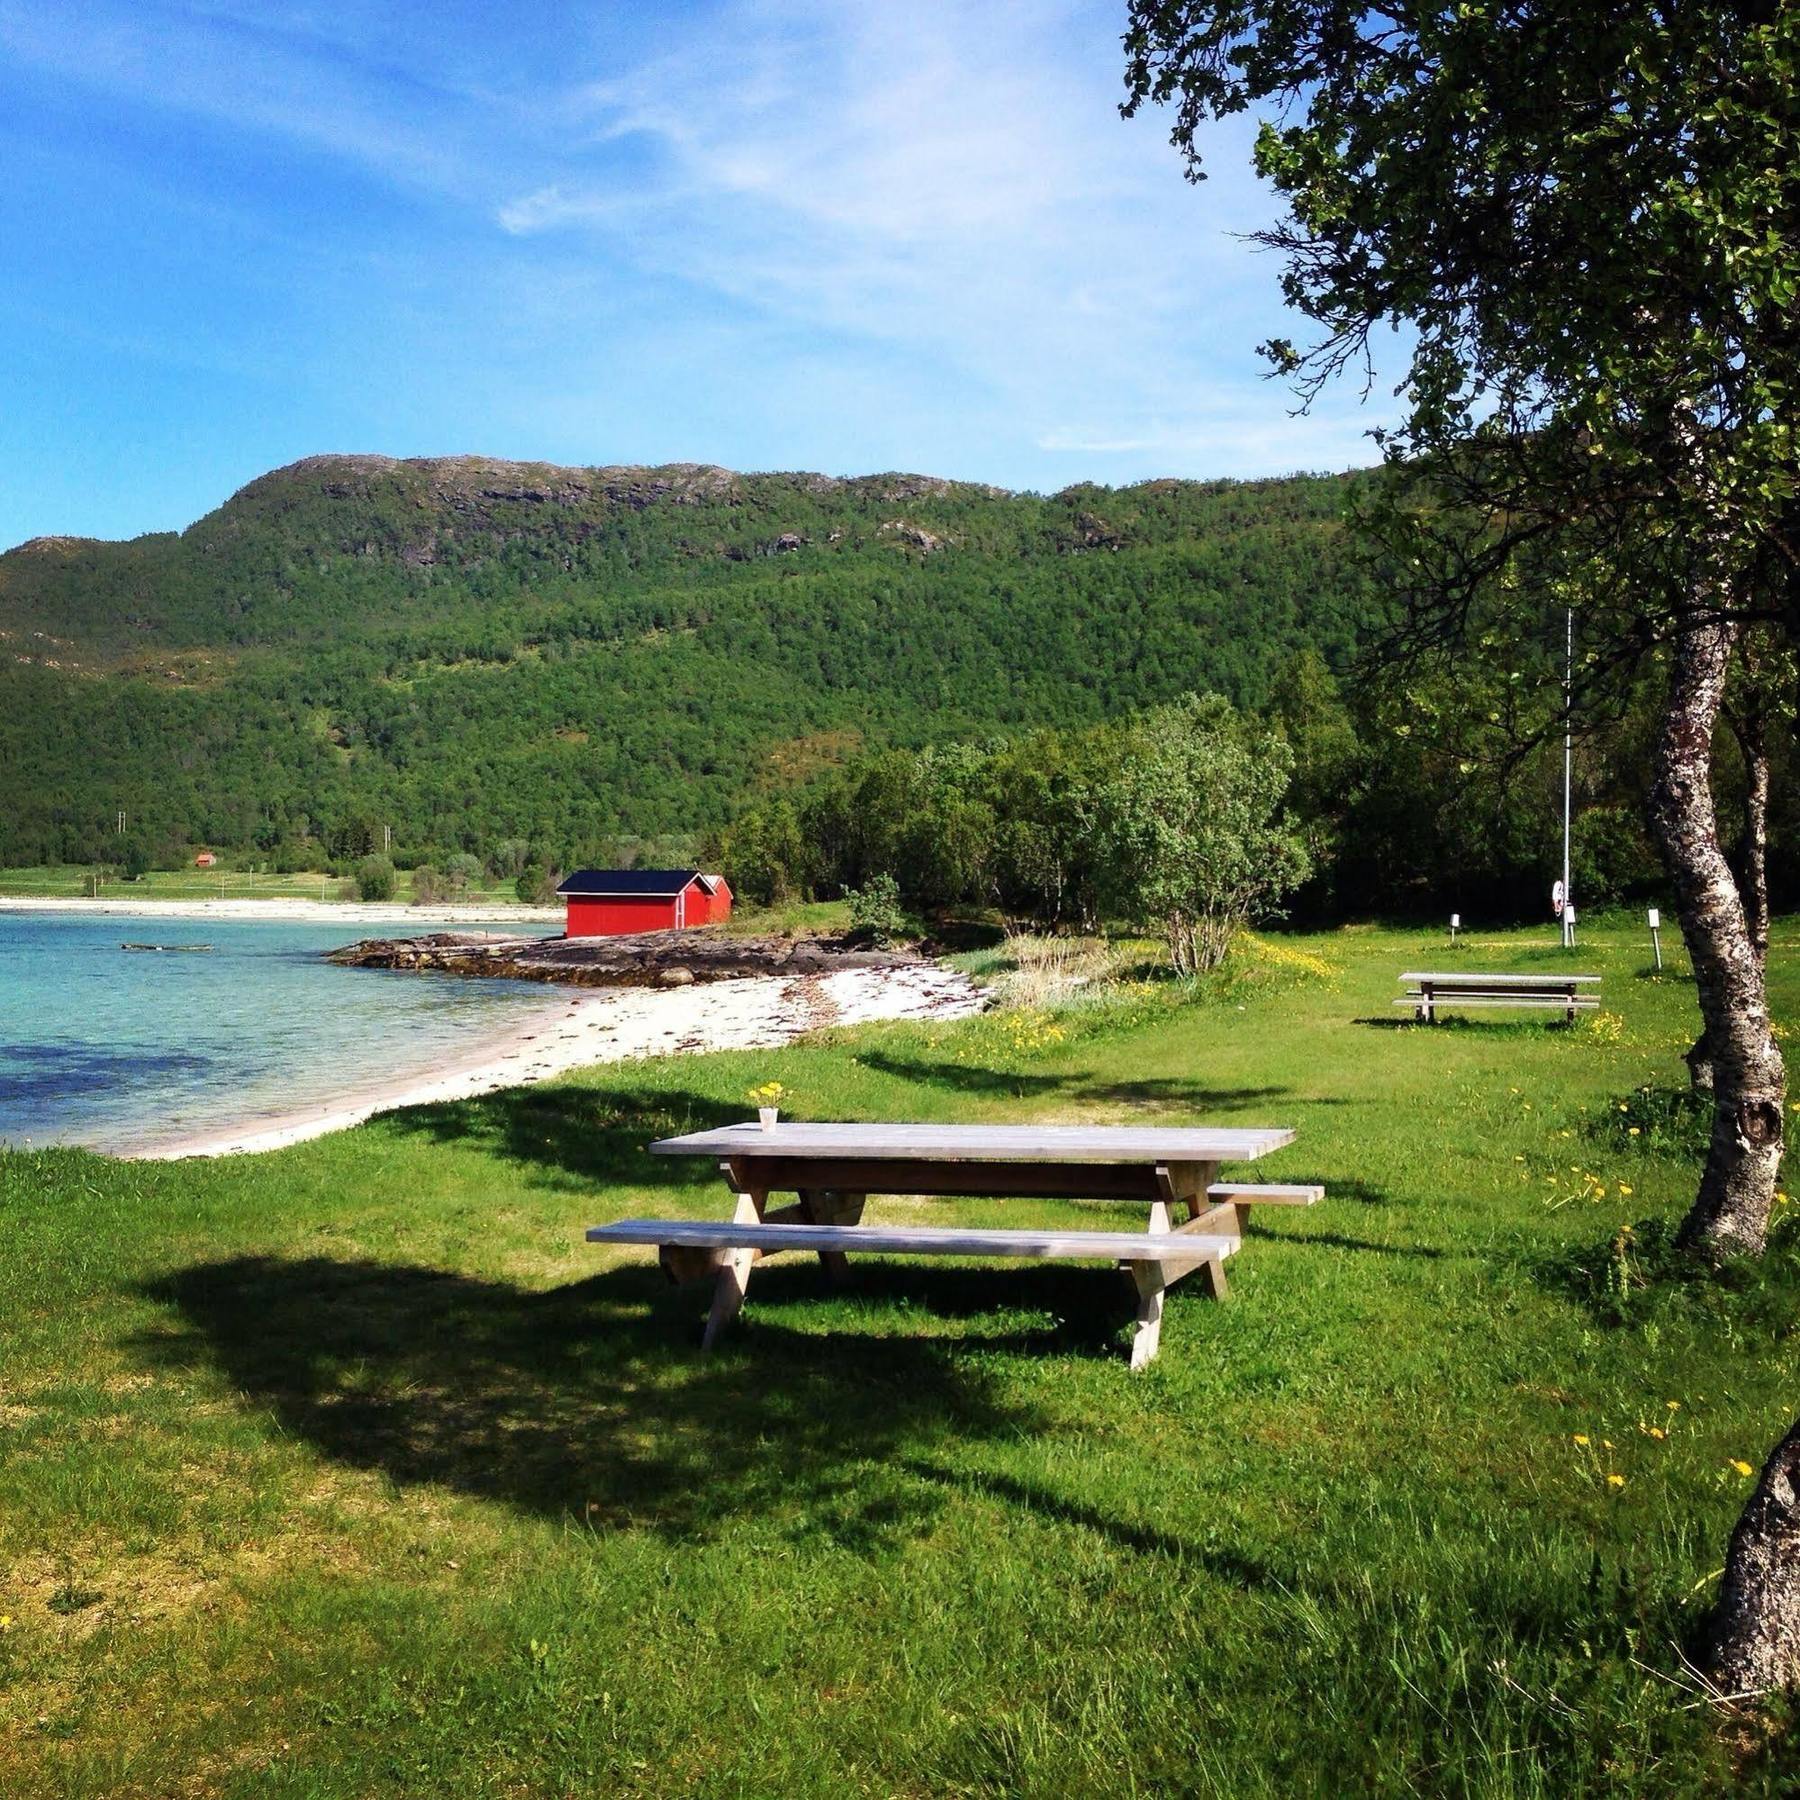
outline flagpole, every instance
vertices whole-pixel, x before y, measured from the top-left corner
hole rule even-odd
[[[1573,643],[1573,610],[1570,606],[1566,611],[1565,705],[1565,745],[1563,791],[1564,804],[1562,878],[1563,895],[1562,940],[1564,948],[1573,947],[1574,933],[1572,909],[1571,862],[1572,691]]]

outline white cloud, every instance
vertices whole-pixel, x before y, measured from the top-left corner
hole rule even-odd
[[[413,200],[427,246],[446,207],[459,229],[437,277],[471,295],[518,283],[574,296],[521,405],[609,387],[604,344],[590,351],[581,327],[605,319],[617,355],[695,365],[702,350],[716,358],[713,391],[741,391],[771,411],[770,443],[792,444],[799,423],[816,433],[826,395],[858,411],[838,441],[890,460],[945,464],[962,445],[993,459],[995,479],[1072,480],[1095,471],[1249,474],[1371,460],[1363,433],[1385,409],[1359,409],[1348,386],[1299,421],[1283,388],[1262,380],[1254,344],[1296,323],[1281,316],[1273,266],[1233,237],[1267,215],[1248,169],[1248,121],[1220,129],[1211,182],[1191,188],[1158,117],[1122,122],[1121,14],[1112,0],[735,0],[707,10],[570,0],[523,15],[519,36],[496,42],[497,15],[464,17],[362,0],[319,6],[253,0],[91,0],[76,27],[23,0],[0,0],[0,52],[65,82],[277,145],[335,159]],[[748,346],[769,359],[760,392],[729,364]],[[617,329],[617,296],[642,297],[629,333]]]
[[[1247,173],[1247,127],[1222,131],[1215,178],[1196,190],[1185,181],[1160,119],[1119,120],[1122,59],[1112,14],[1043,3],[738,4],[679,35],[655,57],[589,86],[595,168],[519,194],[496,214],[511,233],[590,232],[616,252],[807,329],[849,335],[963,377],[972,408],[1004,411],[1040,450],[1078,455],[1172,452],[1260,462],[1317,444],[1315,464],[1344,449],[1364,461],[1367,416],[1334,394],[1314,421],[1285,421],[1286,393],[1262,381],[1253,345],[1279,327],[1274,271],[1230,235],[1267,211]],[[1166,406],[1173,391],[1204,424],[1149,432],[1123,425],[1071,432],[1055,423],[1073,414],[1132,420]],[[622,188],[606,159],[628,144],[645,174]]]

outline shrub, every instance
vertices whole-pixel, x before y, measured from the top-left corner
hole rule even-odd
[[[355,878],[357,895],[363,902],[383,902],[393,900],[396,890],[396,872],[393,864],[387,857],[371,855],[360,860],[356,867]]]
[[[526,866],[520,873],[515,883],[515,893],[521,904],[538,905],[550,903],[554,897],[557,880],[555,873],[541,863],[534,862]]]
[[[909,936],[908,922],[900,904],[898,883],[892,874],[882,873],[871,877],[862,888],[847,888],[845,892],[853,934],[882,947],[889,947]]]
[[[1164,936],[1175,970],[1184,975],[1208,972],[1222,964],[1238,931],[1253,918],[1273,916],[1280,898],[1306,876],[1310,862],[1302,839],[1280,808],[1292,766],[1292,752],[1282,739],[1244,726],[1225,699],[1193,695],[1143,715],[1131,728],[1128,753],[1101,796],[1100,807],[1114,901],[1120,912],[1151,924]]]
[[[463,891],[473,882],[479,880],[483,873],[483,864],[479,858],[467,853],[455,853],[448,858],[445,867],[451,891],[458,893]]]
[[[414,869],[412,877],[412,903],[416,905],[429,905],[441,899],[441,879],[437,870],[431,864],[421,863]]]

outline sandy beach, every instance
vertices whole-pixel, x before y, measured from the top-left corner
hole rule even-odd
[[[229,1128],[122,1147],[118,1153],[141,1161],[238,1154],[277,1149],[353,1125],[393,1108],[451,1101],[558,1076],[573,1069],[631,1058],[738,1048],[777,1048],[813,1030],[878,1020],[964,1017],[982,1009],[981,994],[963,974],[930,962],[893,969],[850,969],[823,976],[741,978],[670,990],[633,988],[555,995],[540,1018],[451,1063],[389,1082],[363,1086],[324,1105],[237,1123]]]
[[[505,923],[561,931],[564,915],[560,908],[493,902],[460,905],[448,903],[416,908],[402,903],[326,902],[290,897],[159,900],[151,899],[36,896],[0,896],[0,913],[46,913],[176,919],[208,919],[356,925],[402,923],[419,927],[423,921],[450,924]]]

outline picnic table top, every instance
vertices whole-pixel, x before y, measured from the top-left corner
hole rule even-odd
[[[1450,984],[1477,985],[1485,988],[1561,986],[1580,983],[1597,984],[1602,978],[1597,975],[1564,973],[1560,971],[1536,973],[1493,974],[1467,970],[1453,972],[1427,973],[1411,972],[1402,974],[1397,978],[1404,982],[1431,982],[1435,984]]]
[[[1295,1141],[1291,1128],[1177,1128],[780,1122],[765,1131],[757,1121],[748,1122],[657,1141],[649,1147],[655,1154],[724,1157],[830,1158],[904,1161],[1117,1164],[1217,1163],[1253,1160]]]

